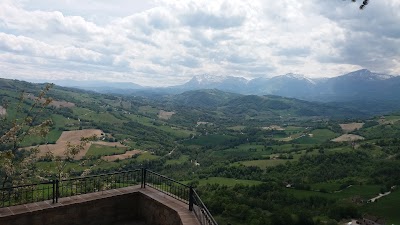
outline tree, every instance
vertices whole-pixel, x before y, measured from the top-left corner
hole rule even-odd
[[[77,155],[84,149],[87,144],[91,141],[98,140],[96,135],[86,138],[82,138],[79,144],[74,145],[68,142],[65,150],[62,156],[54,156],[53,152],[47,151],[45,158],[49,161],[54,161],[54,168],[50,168],[49,170],[41,171],[43,176],[40,178],[45,179],[52,179],[54,178],[60,180],[66,179],[70,176],[70,172],[67,170],[68,162],[71,162],[75,157]],[[93,164],[90,168],[85,169],[81,175],[82,176],[88,175],[91,171],[97,164]],[[85,164],[85,161],[82,161],[81,164]]]
[[[4,132],[0,137],[0,149],[6,149],[0,152],[0,182],[1,187],[23,184],[35,177],[34,165],[37,160],[37,155],[39,151],[37,146],[29,150],[21,150],[20,146],[23,140],[30,135],[35,135],[45,137],[49,131],[49,127],[53,121],[49,120],[38,121],[38,119],[46,107],[51,103],[52,99],[50,98],[45,98],[46,93],[48,92],[53,85],[48,83],[40,92],[31,105],[28,110],[24,109],[25,105],[24,106],[25,94],[26,93],[22,92],[16,107],[16,115],[10,116],[5,116],[2,120],[2,129]],[[21,114],[21,118],[17,116]]]
[[[52,87],[52,84],[47,84],[40,92],[38,97],[34,98],[33,103],[29,105],[25,98],[26,94],[22,91],[14,114],[1,119],[0,128],[0,188],[11,186],[21,185],[37,181],[50,180],[55,178],[60,180],[69,177],[69,171],[66,170],[68,162],[72,161],[76,155],[84,149],[86,144],[91,141],[98,138],[94,136],[87,138],[82,138],[80,143],[75,145],[68,143],[62,156],[55,156],[50,151],[42,158],[38,157],[39,147],[37,144],[29,149],[21,148],[21,144],[29,135],[38,136],[44,139],[47,135],[53,122],[51,119],[42,118],[47,116],[44,112],[53,99],[44,97]],[[53,161],[55,166],[46,170],[40,170],[36,168],[36,162],[40,160]],[[89,168],[83,171],[82,176],[87,175],[96,164],[94,164]],[[2,104],[7,106],[9,104]]]
[[[369,0],[364,0],[362,4],[361,4],[359,8],[361,9],[359,10],[363,10],[366,6],[367,4],[368,6]],[[356,2],[356,0],[352,0],[352,2]]]

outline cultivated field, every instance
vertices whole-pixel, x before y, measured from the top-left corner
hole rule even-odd
[[[75,106],[75,104],[70,102],[62,101],[58,101],[53,99],[51,103],[48,105],[53,106],[57,108],[63,107],[70,108]],[[35,100],[37,98],[32,94],[26,94],[23,96],[29,99]],[[47,100],[44,99],[41,99],[40,102],[43,103]]]
[[[255,160],[243,161],[238,164],[240,164],[246,166],[255,166],[260,168],[265,169],[269,167],[273,167],[279,165],[284,164],[289,161],[293,161],[292,160],[280,159],[270,159],[268,160]]]
[[[297,143],[304,144],[317,144],[325,142],[331,140],[339,135],[337,135],[337,134],[332,131],[328,129],[316,129],[307,134],[303,134],[298,138],[296,140]]]
[[[181,155],[178,159],[171,159],[166,161],[166,165],[173,165],[182,164],[189,161],[189,156],[185,155]]]
[[[212,125],[213,125],[213,123],[200,121],[198,123],[197,121],[197,126],[202,125],[209,125],[207,124]]]
[[[87,152],[85,156],[88,157],[94,156],[95,157],[102,156],[106,156],[118,154],[124,154],[127,150],[128,147],[126,146],[120,145],[122,146],[117,147],[117,145],[112,146],[108,144],[106,145],[104,145],[98,142],[93,142]],[[103,142],[106,143],[108,142]]]
[[[349,123],[347,124],[339,124],[342,129],[345,133],[351,132],[355,130],[360,129],[363,127],[364,123]]]
[[[169,120],[172,116],[173,114],[174,116],[175,112],[169,112],[162,110],[160,110],[158,114],[158,118],[166,120]]]
[[[365,138],[361,136],[352,134],[345,134],[343,135],[342,135],[334,139],[331,140],[334,142],[346,142],[351,141],[364,140]]]
[[[76,145],[80,143],[81,138],[86,138],[95,135],[99,138],[103,132],[101,130],[97,129],[87,129],[87,130],[65,131],[61,134],[60,138],[57,140],[56,144],[40,145],[39,148],[40,151],[39,156],[44,156],[47,152],[51,152],[56,156],[63,156],[66,149],[67,145],[68,142],[74,145]],[[86,153],[90,147],[92,143],[88,143],[80,153],[76,155],[75,159],[81,159]]]
[[[227,129],[236,131],[240,131],[246,128],[246,126],[240,125],[236,125],[238,126],[227,127]]]
[[[0,116],[2,116],[6,115],[6,109],[1,106],[0,107]]]
[[[249,180],[238,179],[221,177],[210,177],[208,178],[199,180],[199,185],[214,184],[216,184],[228,186],[234,186],[238,184],[243,185],[257,185],[262,183],[261,181]],[[188,183],[191,181],[184,181],[184,183]]]
[[[128,147],[124,145],[119,142],[111,142],[99,141],[94,142],[99,145],[107,146],[116,147]]]
[[[389,116],[385,117],[382,117],[378,120],[379,124],[393,124],[399,121],[400,121],[400,116]]]
[[[235,138],[233,136],[225,135],[207,135],[205,136],[200,136],[193,139],[184,141],[183,143],[187,145],[198,145],[202,146],[209,145],[221,145],[225,142]]]
[[[277,125],[270,125],[272,126],[262,127],[262,129],[267,130],[274,130],[281,131],[285,130],[285,129]]]
[[[104,156],[101,158],[107,161],[112,161],[121,160],[125,159],[132,158],[132,156],[139,154],[143,153],[142,152],[141,150],[130,150],[132,151],[128,151],[123,154],[113,155],[108,156]]]

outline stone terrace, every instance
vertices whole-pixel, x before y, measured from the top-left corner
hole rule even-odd
[[[2,208],[0,208],[0,225],[103,225],[200,225],[193,212],[189,211],[188,205],[152,188],[140,188],[140,186],[132,186],[128,187],[68,197],[58,199],[58,203],[52,204],[52,200]]]

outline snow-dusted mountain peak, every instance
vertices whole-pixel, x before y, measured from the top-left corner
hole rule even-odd
[[[203,74],[201,75],[197,75],[192,78],[193,81],[197,81],[198,84],[207,83],[217,83],[221,82],[226,79],[226,76],[219,76],[207,74]]]
[[[279,76],[279,77],[291,79],[295,80],[306,81],[312,84],[316,84],[315,83],[313,80],[302,74],[288,73],[287,74]]]
[[[235,81],[243,82],[247,82],[247,79],[243,78],[244,77],[225,76],[211,75],[207,74],[203,74],[201,75],[197,75],[193,77],[190,81],[190,82],[194,82],[201,85],[204,84],[211,84],[222,83],[230,80]]]
[[[370,71],[367,69],[362,69],[344,75],[340,77],[351,77],[359,79],[368,80],[385,80],[393,78],[394,76],[386,74],[375,73]]]

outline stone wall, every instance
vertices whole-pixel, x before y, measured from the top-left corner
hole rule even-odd
[[[120,222],[131,221],[144,221],[149,225],[182,225],[181,219],[176,211],[140,192],[136,192],[127,194],[86,201],[76,202],[66,205],[55,205],[51,208],[35,210],[27,210],[23,213],[23,207],[21,207],[21,213],[4,217],[0,217],[0,225],[112,225]]]
[[[141,215],[144,219],[148,225],[182,225],[182,222],[180,217],[176,211],[163,204],[145,195],[140,196],[141,206],[139,209],[139,215]]]

